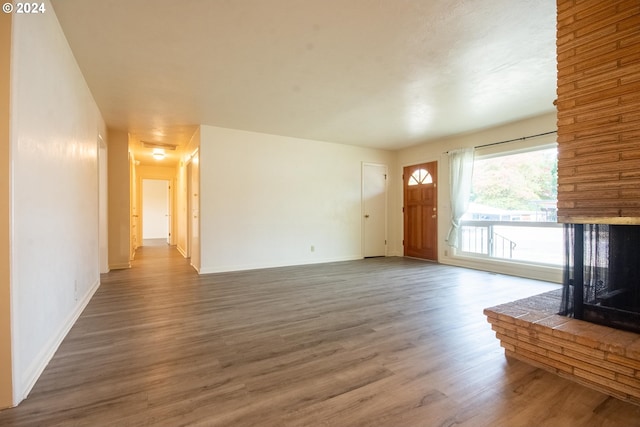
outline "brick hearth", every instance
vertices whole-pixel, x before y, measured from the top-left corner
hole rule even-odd
[[[561,290],[559,290],[485,309],[484,313],[505,350],[506,355],[549,371],[620,399],[640,405],[640,335],[558,315],[561,297]]]

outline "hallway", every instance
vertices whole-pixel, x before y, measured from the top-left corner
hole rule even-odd
[[[516,361],[507,361],[481,311],[484,307],[558,288],[552,284],[400,258],[378,258],[356,261],[198,276],[174,248],[165,245],[140,247],[132,268],[104,274],[101,286],[28,397],[19,407],[0,412],[0,426],[204,425],[406,425],[525,426],[529,425],[626,426],[640,419],[640,408],[611,398]],[[445,302],[453,295],[458,297],[454,305]]]

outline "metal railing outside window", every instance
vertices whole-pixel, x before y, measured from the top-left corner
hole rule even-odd
[[[481,220],[479,221],[462,221],[459,236],[458,248],[461,254],[487,258],[503,259],[545,265],[563,265],[563,240],[562,225],[554,222],[514,221],[493,221]]]

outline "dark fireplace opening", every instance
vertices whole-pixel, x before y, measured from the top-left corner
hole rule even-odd
[[[632,225],[581,224],[565,224],[565,261],[563,303],[561,310],[561,314],[611,327],[640,333],[640,226]]]

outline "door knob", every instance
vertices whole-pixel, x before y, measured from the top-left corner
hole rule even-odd
[[[369,218],[369,214],[365,214],[364,216],[365,218]]]
[[[432,218],[436,218],[438,216],[434,214],[433,216],[432,214]]]

